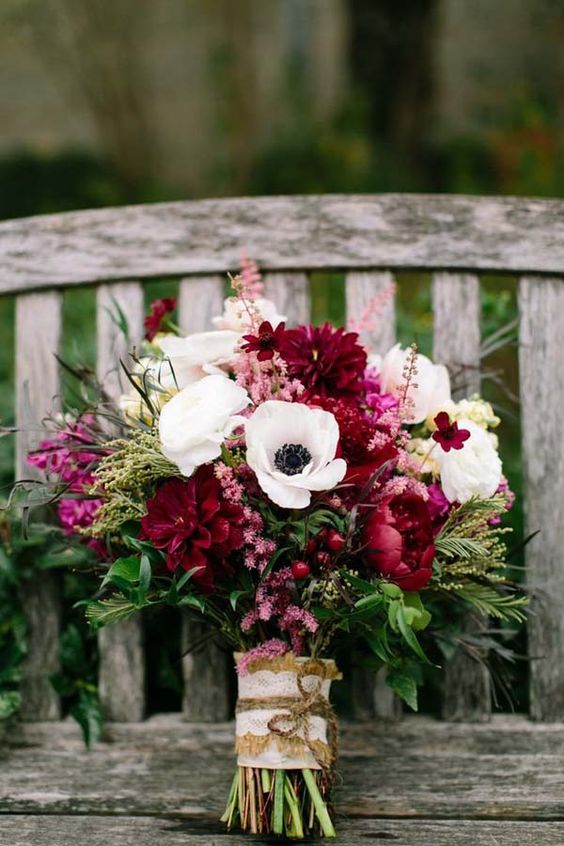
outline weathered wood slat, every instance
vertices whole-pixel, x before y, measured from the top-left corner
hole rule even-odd
[[[15,352],[16,406],[16,420],[19,430],[16,441],[16,479],[37,478],[41,475],[27,464],[26,457],[29,450],[38,445],[42,436],[40,424],[46,414],[60,407],[60,376],[55,354],[59,348],[61,336],[61,295],[58,291],[18,296],[16,306],[16,348]],[[22,583],[20,591],[27,627],[27,653],[22,671],[22,718],[29,720],[57,719],[60,714],[59,700],[48,678],[59,669],[59,635],[61,620],[61,592],[57,573],[43,572],[41,576]]]
[[[310,319],[310,311],[311,307],[309,281],[305,273],[267,273],[265,277],[265,296],[275,302],[280,313],[287,316],[287,325],[290,326],[302,323],[307,323]]]
[[[394,283],[393,275],[388,271],[355,271],[347,273],[345,284],[347,325],[353,320],[361,321],[364,311],[372,304],[377,305],[377,312],[370,316],[370,328],[360,332],[361,340],[371,352],[383,355],[396,343],[396,325]],[[401,702],[386,685],[384,672],[380,672],[375,676],[372,672],[356,667],[351,673],[353,710],[359,720],[377,717],[387,719],[398,719],[402,712]]]
[[[520,341],[519,353],[522,437],[523,441],[523,474],[527,533],[540,530],[539,535],[526,547],[527,583],[533,595],[529,624],[530,686],[530,710],[533,718],[539,720],[560,720],[564,718],[564,544],[564,522],[558,513],[564,497],[564,454],[562,446],[561,414],[564,407],[564,372],[561,365],[564,328],[564,277],[545,282],[538,278],[522,278],[519,287]]]
[[[448,365],[453,375],[453,392],[456,399],[480,390],[480,299],[479,280],[475,275],[440,273],[434,276],[432,292],[434,319],[433,357],[436,362]],[[445,666],[445,682],[443,706],[443,715],[446,720],[475,722],[489,719],[491,712],[491,700],[489,676],[484,667],[460,648]],[[463,623],[463,630],[471,632],[484,623],[474,615],[469,614]]]
[[[377,307],[377,313],[371,318],[373,327],[360,333],[361,340],[371,351],[384,355],[396,342],[396,329],[394,283],[393,275],[388,271],[380,272],[349,272],[346,277],[346,300],[347,320],[351,319],[360,320],[364,310],[372,303]]]
[[[135,721],[143,718],[145,707],[145,665],[143,643],[142,619],[138,616],[114,625],[101,629],[98,635],[99,655],[99,692],[105,719],[117,721]],[[117,399],[128,387],[119,364],[122,359],[128,366],[128,350],[142,338],[144,307],[143,288],[138,282],[125,282],[112,285],[101,285],[97,291],[97,375],[111,399]],[[129,337],[125,337],[118,324],[118,310],[126,318]]]
[[[205,200],[86,211],[14,220],[0,224],[0,252],[3,270],[0,293],[109,280],[174,275],[218,273],[237,269],[242,248],[266,270],[374,268],[412,268],[474,270],[525,273],[559,273],[564,263],[564,205],[563,201],[514,198],[392,194],[388,195],[306,196]]]
[[[227,277],[218,274],[194,279],[185,279],[180,282],[178,296],[178,312],[180,316],[181,327],[185,333],[210,331],[215,328],[211,319],[222,314],[225,294],[225,282]]]
[[[163,819],[154,817],[46,816],[3,816],[0,822],[0,846],[67,846],[74,846],[79,843],[89,846],[153,846],[157,843],[161,846],[248,846],[250,837],[235,833],[226,834],[217,823],[182,819]],[[344,846],[366,846],[367,841],[392,841],[395,846],[504,846],[551,846],[564,841],[564,822],[515,822],[448,820],[338,820],[338,842]]]
[[[207,640],[193,651],[186,652],[191,646],[198,643],[209,628],[207,624],[196,621],[185,615],[182,621],[182,666],[184,686],[183,697],[183,716],[186,721],[216,722],[224,720],[230,716],[230,676],[232,672],[228,656],[213,639]],[[218,275],[194,279],[184,280],[180,283],[178,308],[180,326],[188,333],[213,330],[212,318],[222,314],[224,297],[224,279]]]
[[[535,733],[521,717],[485,732],[491,743],[482,745],[482,755],[472,751],[483,726],[458,727],[410,718],[398,725],[364,725],[344,732],[339,770],[343,782],[337,798],[340,815],[359,818],[393,817],[404,818],[558,821],[564,819],[564,749],[562,724],[536,749],[534,740],[545,736],[547,726]],[[139,726],[109,726],[114,741],[85,750],[77,731],[65,739],[52,729],[41,746],[14,748],[7,767],[0,768],[0,813],[45,814],[146,815],[173,815],[191,819],[216,820],[230,782],[234,760],[232,749],[232,726],[211,727],[209,734],[202,725],[190,726],[160,718]],[[504,745],[504,754],[496,754],[500,737]],[[526,740],[532,740],[528,753]]]

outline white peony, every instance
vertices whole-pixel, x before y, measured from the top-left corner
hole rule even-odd
[[[306,508],[311,500],[311,491],[330,490],[342,480],[346,472],[346,461],[335,456],[339,438],[339,427],[333,414],[323,410],[309,407],[303,404],[278,401],[267,401],[261,405],[247,421],[245,426],[248,464],[254,470],[261,488],[275,504],[285,508]]]
[[[440,409],[451,399],[450,382],[447,369],[442,365],[434,365],[430,359],[421,354],[417,354],[416,365],[417,372],[413,378],[413,382],[408,391],[408,399],[412,401],[410,423],[421,423],[436,409]],[[402,350],[400,344],[396,344],[386,354],[382,362],[380,373],[381,392],[401,396],[405,384],[404,371],[410,353],[410,349]]]
[[[187,385],[200,379],[207,375],[223,373],[222,367],[228,364],[233,359],[240,337],[237,332],[223,330],[209,332],[195,333],[186,337],[167,336],[160,341],[160,346],[164,354],[171,362],[175,377],[179,388],[183,388]]]
[[[502,475],[502,464],[491,436],[479,425],[468,419],[459,419],[458,424],[459,429],[470,431],[470,438],[464,442],[462,449],[452,449],[446,452],[438,444],[433,454],[440,468],[441,484],[446,497],[451,502],[465,502],[473,497],[488,498],[494,495],[501,481]]]
[[[238,414],[249,404],[250,400],[245,390],[223,375],[210,375],[199,380],[182,389],[169,400],[162,409],[159,421],[159,433],[163,454],[178,466],[181,472],[186,476],[190,476],[197,467],[215,459],[221,454],[221,447],[224,441],[236,427],[244,423],[244,418]]]
[[[225,330],[231,330],[242,334],[251,330],[252,322],[250,317],[240,300],[235,297],[229,297],[224,302],[224,310],[223,315],[213,318],[213,323],[218,329]],[[278,313],[276,305],[271,301],[265,298],[258,298],[252,302],[254,307],[260,314],[263,320],[270,322],[274,329],[281,323],[287,320],[286,316]]]

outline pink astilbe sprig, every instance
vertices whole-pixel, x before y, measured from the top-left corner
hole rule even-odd
[[[269,659],[284,655],[289,651],[289,647],[287,643],[277,638],[272,638],[245,653],[241,659],[237,662],[237,673],[241,676],[248,674],[250,665],[257,659]]]
[[[403,380],[397,387],[399,394],[399,405],[401,417],[404,422],[409,422],[413,419],[414,413],[414,403],[412,399],[409,395],[410,389],[417,389],[418,385],[415,380],[418,372],[417,365],[417,346],[414,342],[410,347],[402,373]]]
[[[349,317],[347,323],[347,329],[360,335],[367,340],[374,335],[378,328],[384,314],[386,308],[393,299],[397,288],[396,284],[393,280],[391,283],[370,299],[364,308],[362,309],[358,318],[353,317]],[[371,348],[368,342],[364,345],[369,352]]]
[[[289,377],[286,364],[276,351],[270,361],[259,361],[256,353],[239,352],[235,355],[232,365],[237,384],[244,388],[252,399],[254,406],[271,399],[276,399],[291,402],[303,393],[304,388],[300,381]]]
[[[263,295],[264,286],[258,266],[255,262],[243,255],[241,262],[241,266],[240,273],[235,276],[230,276],[231,284],[235,297],[240,303],[241,307],[241,311],[246,313],[248,317],[251,333],[254,334],[258,332],[262,320],[262,316],[260,310],[257,306],[255,301]]]
[[[276,544],[273,540],[264,537],[264,521],[260,513],[248,505],[244,505],[242,523],[244,564],[250,570],[257,570],[259,574],[263,572],[277,548]],[[214,467],[214,475],[219,481],[226,501],[237,504],[242,503],[245,491],[243,484],[237,479],[235,469],[222,462],[218,462]]]

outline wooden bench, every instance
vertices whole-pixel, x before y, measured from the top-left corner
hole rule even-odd
[[[196,201],[80,212],[10,221],[0,224],[0,294],[16,294],[16,345],[17,423],[23,426],[40,419],[60,392],[60,375],[53,353],[61,343],[61,304],[66,287],[97,284],[97,370],[115,394],[119,389],[113,362],[124,348],[110,311],[117,302],[128,319],[132,340],[141,339],[145,281],[163,277],[178,277],[180,322],[188,332],[209,329],[211,316],[221,313],[226,271],[236,271],[243,251],[258,262],[265,275],[267,293],[292,322],[309,320],[309,272],[327,270],[345,273],[347,314],[357,317],[376,292],[388,290],[395,271],[433,273],[434,358],[462,370],[468,389],[479,388],[480,273],[519,276],[519,355],[526,531],[543,530],[527,550],[527,582],[537,593],[528,627],[530,718],[546,723],[537,728],[522,717],[495,717],[490,729],[491,700],[487,680],[477,663],[456,655],[448,665],[443,713],[446,720],[487,723],[469,730],[409,717],[396,729],[366,728],[366,748],[353,727],[347,731],[344,757],[371,774],[365,786],[347,762],[345,813],[367,820],[345,826],[347,844],[374,837],[418,844],[416,830],[435,843],[564,843],[562,776],[554,774],[555,756],[562,771],[564,728],[545,724],[564,720],[564,522],[558,513],[564,498],[564,448],[559,411],[564,408],[564,370],[561,365],[564,318],[564,202],[528,199],[401,195],[325,196]],[[101,631],[99,687],[114,746],[95,751],[92,789],[81,805],[80,778],[72,779],[68,762],[82,757],[72,727],[26,727],[26,742],[39,742],[64,771],[54,775],[47,762],[26,782],[35,754],[26,749],[14,756],[17,777],[0,784],[0,812],[30,815],[28,830],[20,818],[7,824],[37,833],[35,813],[74,813],[128,814],[126,802],[111,799],[103,770],[122,748],[124,768],[140,766],[139,747],[156,757],[160,730],[186,750],[185,766],[162,773],[152,767],[146,785],[158,798],[131,808],[133,815],[184,817],[211,814],[209,799],[198,805],[195,794],[223,775],[211,766],[183,793],[193,774],[188,749],[200,763],[216,743],[223,762],[230,729],[183,726],[177,719],[155,717],[139,725],[145,714],[145,667],[141,621],[135,620]],[[60,593],[56,575],[46,573],[21,588],[29,632],[29,649],[24,671],[22,717],[27,721],[59,720],[60,704],[48,680],[58,665],[58,637],[61,624]],[[226,656],[211,645],[183,660],[185,721],[221,721],[230,718]],[[399,717],[398,706],[379,680],[358,673],[354,681],[358,718]],[[386,767],[373,760],[367,771],[365,757],[378,754],[381,744],[394,759],[408,753],[415,770],[393,778],[395,800]],[[14,791],[30,783],[39,794],[40,780],[48,777],[68,799],[18,800]],[[384,351],[395,341],[394,302],[391,298],[371,344]],[[395,824],[380,817],[490,819],[482,826],[441,827],[440,823]],[[25,456],[39,433],[25,430],[18,434],[16,474],[29,479]],[[98,839],[81,841],[129,843],[117,821],[103,821]],[[130,822],[131,842],[149,843],[159,829],[148,821]],[[159,836],[166,846],[201,836],[188,825]],[[80,833],[80,822],[68,820],[60,843],[72,843]],[[500,817],[530,821],[521,829],[495,827]],[[505,780],[503,766],[509,767],[509,788],[505,804],[498,780]],[[424,770],[432,756],[432,740],[441,746],[428,776]],[[470,773],[467,756],[481,758],[475,774]],[[421,779],[430,779],[435,798],[421,789]],[[51,827],[36,844],[55,842]],[[501,756],[491,769],[483,762],[494,752]],[[183,641],[193,638],[194,629],[184,626]],[[468,798],[479,775],[484,784]],[[414,745],[408,752],[401,747],[407,736]],[[353,786],[361,791],[356,805]],[[419,728],[427,740],[417,740]]]

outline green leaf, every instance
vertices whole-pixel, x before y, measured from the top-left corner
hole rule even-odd
[[[398,627],[405,641],[417,656],[426,663],[430,663],[422,649],[415,635],[409,625],[406,619],[405,610],[398,602],[398,608],[396,618]]]
[[[411,614],[411,619],[410,626],[416,631],[422,631],[427,627],[432,618],[431,613],[424,607],[419,594],[414,592],[404,593],[404,599],[403,597],[405,611],[416,612]],[[406,612],[406,619],[410,619]]]
[[[103,722],[100,704],[96,689],[82,687],[80,691],[78,699],[70,709],[70,714],[74,718],[81,728],[85,744],[89,747],[101,738],[102,728]]]
[[[113,581],[115,577],[126,582],[135,582],[139,580],[140,570],[140,560],[138,556],[133,556],[123,557],[118,559],[112,564],[102,582],[102,587]]]
[[[383,594],[389,597],[394,599],[398,598],[402,596],[402,591],[400,587],[390,582],[383,581],[379,583],[379,587]]]
[[[0,692],[0,720],[6,719],[8,718],[18,711],[21,703],[21,698],[19,693],[15,691],[7,691],[3,692]]]
[[[388,619],[390,626],[394,632],[398,632],[398,624],[397,619],[399,610],[401,606],[399,600],[393,600],[389,603],[388,610]]]
[[[100,600],[89,603],[86,608],[86,616],[91,625],[98,627],[114,623],[118,621],[127,619],[133,615],[143,605],[137,605],[121,595],[117,595],[106,599]]]
[[[247,591],[243,590],[235,590],[230,593],[229,600],[233,611],[236,611],[237,604],[239,599],[243,596],[247,595]]]
[[[386,677],[386,684],[414,711],[418,711],[417,690],[417,685],[415,679],[409,672],[404,669],[390,667]]]
[[[180,591],[185,584],[191,579],[193,575],[201,569],[201,565],[190,569],[184,573],[180,578],[177,583],[177,589]]]
[[[139,574],[139,586],[143,595],[146,594],[150,586],[152,575],[151,563],[147,555],[143,554],[140,559]]]
[[[190,594],[183,597],[179,600],[178,605],[181,606],[186,606],[194,608],[199,611],[203,614],[206,608],[206,603],[203,597],[199,596],[195,594]]]

